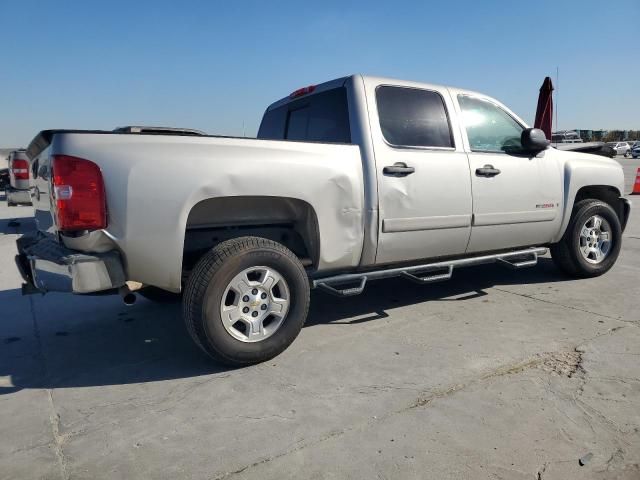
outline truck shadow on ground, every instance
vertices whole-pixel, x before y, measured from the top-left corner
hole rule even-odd
[[[180,304],[160,305],[141,299],[132,307],[125,307],[118,297],[72,297],[60,295],[21,297],[19,289],[0,291],[0,305],[13,305],[0,324],[0,377],[9,377],[11,382],[0,383],[0,395],[24,389],[82,387],[150,382],[217,374],[233,370],[210,361],[191,341],[182,322]],[[490,294],[483,290],[492,286],[562,282],[570,280],[555,269],[550,260],[544,258],[537,267],[521,272],[513,272],[497,266],[472,267],[455,272],[453,280],[424,287],[402,279],[390,279],[371,282],[362,295],[346,299],[334,298],[316,290],[312,294],[312,304],[305,328],[321,324],[357,324],[388,317],[390,309],[426,302],[462,302]]]
[[[36,229],[35,219],[32,217],[16,217],[18,218],[2,219],[0,221],[0,234],[23,234]]]
[[[465,268],[455,270],[452,279],[444,282],[422,285],[400,278],[373,281],[368,283],[363,294],[355,297],[337,298],[320,291],[313,291],[312,296],[312,306],[305,327],[326,323],[356,324],[388,317],[387,310],[394,308],[426,302],[460,302],[490,295],[484,290],[490,287],[561,282],[573,280],[557,270],[550,258],[540,258],[536,267],[516,272],[497,265],[488,265]]]

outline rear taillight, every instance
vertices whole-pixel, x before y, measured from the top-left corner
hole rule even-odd
[[[14,159],[12,162],[12,171],[14,175],[16,180],[29,180],[29,165],[27,160],[21,159]]]
[[[56,224],[59,230],[65,231],[94,230],[106,228],[107,222],[106,202],[103,178],[99,167],[94,163],[88,160],[64,155],[54,155],[52,164],[53,192],[56,214]]]

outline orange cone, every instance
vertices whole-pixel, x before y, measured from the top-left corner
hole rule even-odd
[[[638,168],[634,186],[632,193],[633,194],[640,194],[640,168]]]

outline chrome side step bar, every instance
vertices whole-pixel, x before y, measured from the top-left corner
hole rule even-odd
[[[540,255],[546,254],[547,250],[544,246],[496,254],[486,255],[413,266],[395,268],[359,273],[348,273],[312,280],[312,288],[318,288],[338,297],[345,297],[357,295],[362,293],[368,280],[373,280],[400,276],[420,284],[425,284],[448,280],[451,278],[455,267],[464,267],[492,263],[497,263],[514,270],[535,266]]]

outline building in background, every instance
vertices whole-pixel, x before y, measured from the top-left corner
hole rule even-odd
[[[601,141],[608,135],[608,130],[589,130],[577,129],[573,131],[575,131],[584,142]]]

